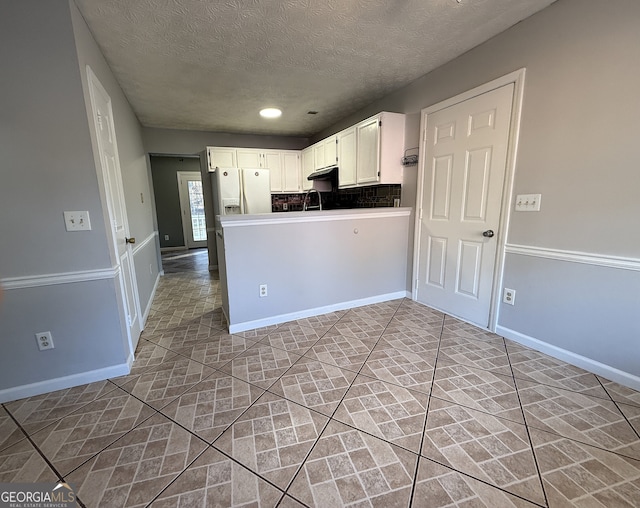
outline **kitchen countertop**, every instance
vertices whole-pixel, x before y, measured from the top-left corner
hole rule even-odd
[[[319,211],[320,210],[307,211],[240,215],[231,215],[217,216],[216,218],[220,223],[223,228],[249,226],[264,224],[277,224],[343,220],[364,219],[370,219],[408,215],[412,212],[412,207],[381,207],[377,208],[368,208],[346,209]]]

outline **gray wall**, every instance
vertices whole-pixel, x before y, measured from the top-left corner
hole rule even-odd
[[[233,227],[234,217],[223,217],[225,273],[228,293],[228,316],[231,325],[246,329],[292,319],[290,314],[322,309],[327,312],[326,307],[346,308],[350,302],[393,294],[406,295],[406,248],[410,226],[408,209],[391,208],[364,212],[367,218],[358,213],[343,220],[316,221],[306,212],[292,212],[275,217],[265,216],[256,220],[254,225]],[[268,298],[259,298],[260,284],[268,284]],[[288,255],[283,255],[283,247],[287,248]],[[388,213],[395,214],[390,217],[380,217]]]
[[[638,271],[607,268],[607,256],[628,258],[636,270],[640,265],[640,236],[637,225],[640,214],[638,156],[638,132],[640,76],[639,56],[640,40],[640,3],[634,0],[561,0],[503,33],[319,134],[318,139],[382,110],[411,113],[523,67],[527,68],[520,137],[513,193],[542,193],[542,210],[538,213],[512,213],[507,243],[549,249],[553,257],[562,257],[563,251],[578,252],[577,257],[594,256],[602,263],[575,266],[576,260],[522,258],[522,254],[510,253],[506,257],[504,285],[517,290],[516,306],[499,309],[500,332],[522,338],[533,338],[549,345],[640,377],[640,322],[635,315],[640,307]],[[407,145],[417,146],[418,135],[412,140],[407,136]]]
[[[73,1],[45,2],[27,0],[4,5],[0,23],[3,43],[0,47],[0,63],[3,69],[12,69],[0,82],[0,148],[3,180],[0,191],[2,233],[12,240],[0,244],[0,265],[5,294],[0,310],[0,337],[5,353],[0,356],[0,401],[126,373],[129,349],[120,292],[108,243],[110,230],[103,198],[104,190],[97,172],[98,159],[93,149],[95,140],[88,104],[86,65],[90,65],[111,97],[131,233],[140,240],[133,252],[143,313],[147,310],[158,275],[158,250],[153,218],[149,168],[142,142],[140,126],[76,7]],[[86,232],[66,232],[63,221],[64,210],[89,210],[93,230]],[[37,350],[34,333],[48,330],[52,332],[56,349],[43,352]]]
[[[178,171],[188,171],[200,173],[200,158],[194,158],[151,156],[151,170],[153,182],[153,192],[155,197],[160,247],[176,247],[185,246],[177,176]],[[165,235],[169,235],[169,240],[165,240]]]
[[[69,6],[68,2],[45,2],[27,0],[3,4],[0,26],[3,43],[0,47],[0,67],[7,71],[0,80],[0,152],[2,156],[2,184],[0,190],[2,241],[0,245],[0,263],[4,285],[8,287],[0,311],[0,342],[4,348],[0,360],[0,398],[5,398],[13,387],[35,383],[45,383],[55,378],[77,375],[124,364],[127,360],[126,339],[121,323],[113,279],[92,280],[91,271],[108,269],[112,266],[108,252],[107,231],[102,209]],[[65,232],[63,210],[89,210],[93,230],[86,232]],[[52,332],[56,349],[43,352],[37,350],[34,333],[47,330]],[[72,283],[48,284],[42,281],[51,275],[66,276],[79,273],[87,280]]]
[[[151,292],[143,288],[153,288],[158,278],[160,268],[158,242],[154,219],[153,199],[148,159],[143,144],[141,126],[88,28],[74,2],[70,0],[71,12],[83,90],[87,112],[87,119],[94,147],[98,147],[90,111],[90,102],[87,79],[86,66],[89,65],[111,98],[116,135],[130,235],[136,238],[137,243],[133,251],[141,307],[143,314],[150,305]],[[96,167],[99,163],[96,149],[93,154]]]
[[[247,148],[300,149],[305,148],[310,144],[308,138],[243,134],[234,134],[214,132],[176,130],[144,127],[142,131],[146,152],[153,154],[182,155],[197,155],[208,146],[240,147]]]

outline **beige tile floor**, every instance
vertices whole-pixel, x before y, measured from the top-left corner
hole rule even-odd
[[[488,507],[529,506],[640,507],[640,393],[405,299],[382,303],[231,335],[224,330],[217,279],[207,271],[206,251],[164,256],[164,270],[138,350],[131,375],[3,404],[0,410],[0,482],[69,481],[85,507],[283,506]]]

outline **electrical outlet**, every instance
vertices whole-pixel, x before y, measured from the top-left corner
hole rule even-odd
[[[283,203],[283,211],[288,211],[288,203],[284,202],[286,203]]]
[[[516,292],[514,289],[504,288],[503,295],[503,302],[510,305],[515,305],[515,300]]]
[[[261,298],[266,297],[268,296],[267,285],[268,284],[263,284],[259,286],[259,295]]]
[[[39,350],[41,351],[50,349],[54,349],[54,344],[52,338],[51,331],[46,331],[44,332],[39,332],[35,334],[38,345]]]
[[[169,235],[165,234],[164,236],[164,240],[167,241],[169,240]]]

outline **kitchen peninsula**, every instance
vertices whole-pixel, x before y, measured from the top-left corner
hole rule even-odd
[[[252,329],[334,311],[408,296],[408,248],[411,208],[370,208],[364,209],[294,212],[282,214],[232,215],[217,217],[217,251],[223,301],[223,307],[231,333]]]

